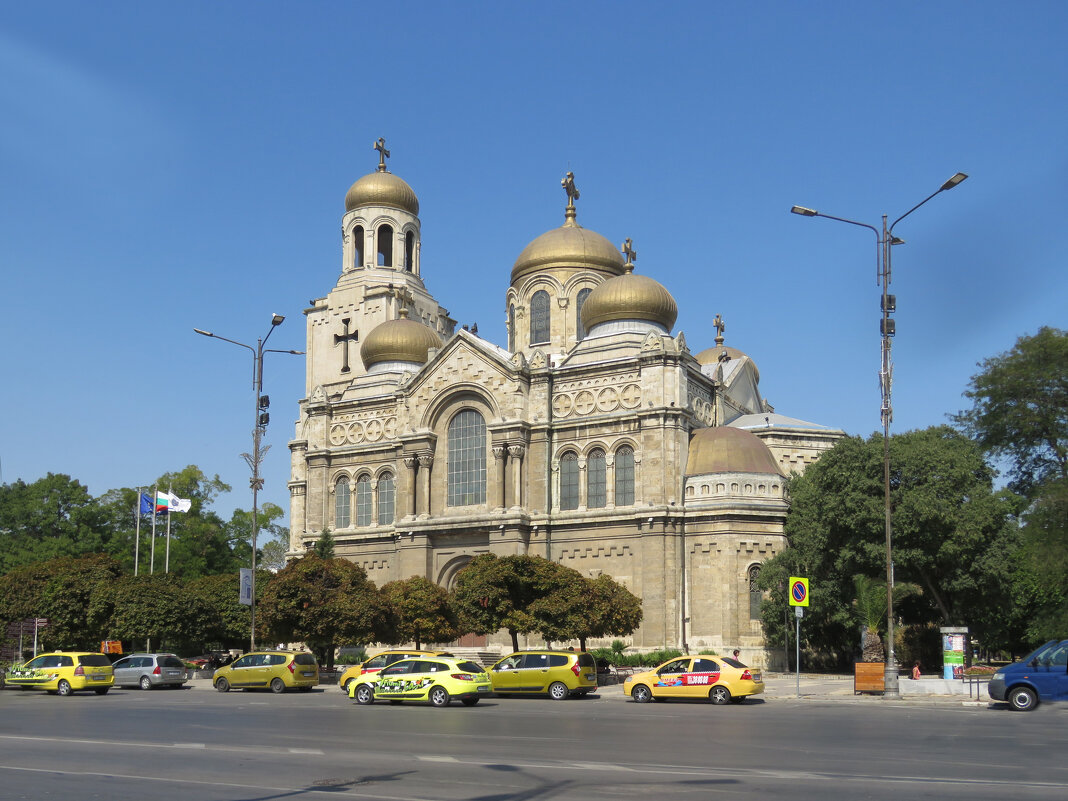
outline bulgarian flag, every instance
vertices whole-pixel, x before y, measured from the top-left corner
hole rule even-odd
[[[181,513],[188,512],[191,507],[191,500],[187,499],[182,499],[175,495],[164,491],[157,491],[155,507],[157,514],[170,512]]]

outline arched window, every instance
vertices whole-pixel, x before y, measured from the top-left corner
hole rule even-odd
[[[348,528],[350,525],[350,487],[348,477],[342,477],[336,480],[335,489],[335,519],[334,526],[338,529]]]
[[[616,451],[614,462],[615,468],[615,505],[620,506],[634,505],[634,451],[628,446],[623,446]]]
[[[590,453],[587,460],[587,508],[603,508],[607,505],[606,492],[606,460],[604,450],[597,449]]]
[[[363,226],[358,225],[354,227],[352,234],[354,245],[354,268],[360,268],[364,266],[365,236],[365,231]]]
[[[387,224],[382,224],[377,231],[377,266],[393,267],[393,230],[391,226]]]
[[[364,475],[358,478],[356,482],[356,526],[370,526],[372,522],[372,506],[371,487],[370,476]]]
[[[550,338],[550,298],[548,292],[541,290],[535,292],[531,300],[530,341],[531,345],[548,342]]]
[[[581,313],[583,305],[586,299],[593,290],[590,288],[585,288],[579,291],[576,300],[576,323],[577,341],[581,341],[585,338],[586,334],[582,321],[582,317]]]
[[[565,510],[576,510],[579,505],[579,474],[577,453],[567,452],[560,459],[560,509]]]
[[[393,474],[387,473],[379,477],[377,488],[378,525],[389,525],[393,523],[395,514],[395,482]]]
[[[405,233],[404,268],[407,272],[412,272],[414,268],[414,234],[411,230]]]
[[[510,352],[515,351],[515,305],[510,303],[508,313],[508,348]]]
[[[468,409],[460,412],[450,421],[448,428],[447,505],[452,506],[462,506],[485,503],[486,493],[486,426],[482,415],[477,411]]]
[[[750,619],[758,621],[761,617],[761,608],[763,597],[763,593],[758,587],[758,581],[761,569],[759,565],[752,565],[748,571],[748,580]]]

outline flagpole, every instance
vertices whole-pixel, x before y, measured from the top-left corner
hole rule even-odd
[[[140,485],[137,489],[137,495],[135,503],[135,566],[134,575],[138,576],[139,554],[139,533],[141,514],[141,505],[143,501],[141,489]]]
[[[170,506],[168,506],[168,512],[166,538],[165,573],[169,573],[169,554],[170,546],[171,518],[172,516]],[[172,489],[172,485],[168,484],[168,503],[170,504],[173,497]]]
[[[152,501],[151,505],[152,509],[152,538],[150,564],[150,575],[154,573],[154,556],[156,536],[156,502],[158,498],[158,483],[154,489]]]

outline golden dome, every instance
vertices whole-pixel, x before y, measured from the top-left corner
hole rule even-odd
[[[367,205],[392,207],[406,211],[418,216],[419,202],[413,190],[404,180],[389,172],[380,170],[364,176],[355,182],[347,192],[345,200],[346,211],[351,211],[359,207]]]
[[[782,471],[768,447],[759,437],[745,430],[728,426],[698,429],[691,435],[686,471],[687,476],[703,475],[717,473],[759,473],[783,475]]]
[[[719,345],[714,347],[706,349],[698,353],[695,358],[702,365],[714,365],[718,363],[722,353],[725,351],[731,360],[738,360],[748,358],[756,374],[757,382],[760,377],[759,370],[752,358],[743,352],[733,347],[723,345]]]
[[[396,361],[423,364],[427,362],[429,348],[441,348],[442,341],[438,334],[426,325],[407,318],[407,308],[401,308],[400,318],[381,323],[372,330],[360,348],[360,355],[365,367],[369,369],[374,364]]]
[[[531,273],[547,269],[560,267],[592,269],[618,276],[622,273],[624,264],[622,256],[606,238],[595,232],[583,228],[569,218],[563,226],[546,232],[528,244],[518,257],[512,269],[511,280],[513,284],[519,279]]]
[[[677,318],[677,305],[670,293],[658,282],[648,276],[631,273],[632,265],[627,264],[624,274],[608,279],[593,290],[583,303],[581,314],[584,328],[589,332],[596,324],[617,320],[639,320],[657,322],[670,332]]]

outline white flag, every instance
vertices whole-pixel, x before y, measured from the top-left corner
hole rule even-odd
[[[157,508],[165,502],[167,511],[175,513],[184,513],[189,511],[191,507],[191,500],[187,499],[182,499],[175,495],[164,491],[157,491]]]

